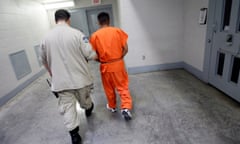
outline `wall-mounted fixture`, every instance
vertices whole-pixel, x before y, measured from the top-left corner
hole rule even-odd
[[[199,21],[200,26],[201,25],[205,25],[207,21],[207,8],[201,8],[200,10]]]
[[[92,5],[100,5],[101,4],[101,0],[92,0]]]

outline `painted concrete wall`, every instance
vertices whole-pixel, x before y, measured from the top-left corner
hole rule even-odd
[[[120,25],[129,35],[129,52],[125,59],[126,61],[127,67],[133,67],[154,65],[179,62],[183,60],[183,44],[184,46],[183,38],[184,34],[183,25],[183,0],[122,0],[117,1],[119,5]]]
[[[0,26],[0,79],[1,83],[0,90],[0,98],[7,94],[14,89],[37,73],[42,69],[39,65],[37,57],[34,48],[34,46],[39,44],[40,40],[49,28],[49,25],[46,11],[42,6],[36,3],[24,1],[25,0],[12,1],[14,0],[0,0],[0,15],[1,19]],[[21,50],[25,50],[31,67],[32,72],[23,78],[18,81],[16,77],[10,60],[9,55],[10,54],[20,51]]]
[[[210,0],[184,0],[184,38],[183,61],[189,65],[190,65],[199,70],[199,71],[203,71],[205,45],[206,33],[207,26],[205,25],[199,25],[198,22],[200,10],[200,8],[207,8],[208,6],[208,1]]]

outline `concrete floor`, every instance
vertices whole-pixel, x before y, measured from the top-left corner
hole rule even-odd
[[[80,112],[81,117],[80,134],[83,136],[84,144],[240,144],[240,104],[231,99],[227,96],[213,88],[203,83],[188,73],[183,70],[176,70],[147,73],[134,75],[130,75],[130,89],[134,101],[133,120],[129,122],[125,122],[122,118],[119,111],[113,114],[105,109],[106,101],[102,88],[97,64],[91,63],[95,79],[95,89],[93,99],[95,103],[95,107],[93,115],[87,120],[82,109]],[[57,107],[57,100],[51,93],[45,80],[48,75],[44,75],[22,92],[9,103],[0,109],[0,144],[70,144],[70,137],[64,126],[62,117],[59,115]]]

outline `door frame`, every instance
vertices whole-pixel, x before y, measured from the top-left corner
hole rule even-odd
[[[207,83],[209,83],[210,67],[212,47],[213,47],[213,39],[214,31],[216,27],[215,24],[214,26],[216,4],[218,0],[209,0],[208,9],[208,13],[207,28],[206,35],[205,50],[204,57],[203,74],[203,81]]]

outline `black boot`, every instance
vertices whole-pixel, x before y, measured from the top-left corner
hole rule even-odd
[[[85,110],[85,113],[86,117],[87,117],[91,116],[93,108],[94,108],[94,103],[92,103],[92,106],[88,109]]]
[[[80,127],[76,127],[74,130],[70,131],[71,138],[72,140],[72,144],[82,144],[81,136],[78,134],[79,128]]]

